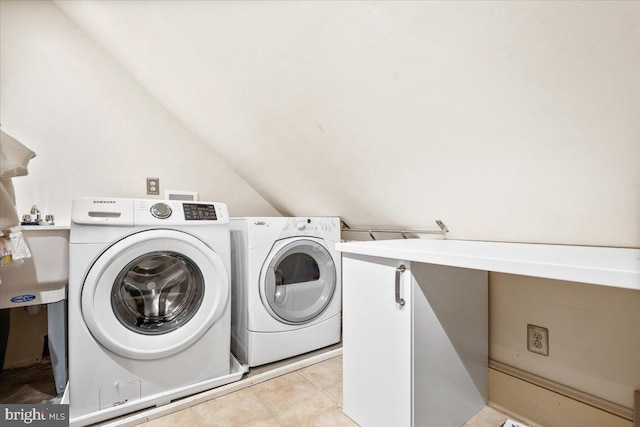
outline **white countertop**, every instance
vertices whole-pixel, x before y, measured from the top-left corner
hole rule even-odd
[[[554,245],[430,239],[403,239],[401,240],[387,240],[337,243],[336,248],[340,252],[403,260],[530,276],[640,290],[640,249]]]

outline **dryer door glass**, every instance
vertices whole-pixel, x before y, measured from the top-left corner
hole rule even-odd
[[[204,291],[204,281],[201,271],[191,259],[177,253],[168,251],[157,251],[140,256],[128,263],[116,278],[111,294],[111,302],[114,313],[121,324],[132,331],[146,335],[157,335],[173,331],[190,320],[201,305]]]
[[[294,324],[306,322],[320,315],[330,303],[336,288],[336,269],[332,258],[328,251],[320,244],[312,240],[301,239],[290,243],[281,248],[272,259],[267,268],[264,280],[264,294],[266,302],[273,313],[282,321]]]

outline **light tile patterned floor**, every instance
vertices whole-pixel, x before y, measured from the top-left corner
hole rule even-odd
[[[146,427],[281,427],[345,427],[358,425],[342,413],[342,357],[337,357],[267,381],[142,424]],[[499,427],[508,417],[504,414],[487,406],[468,422],[464,427]]]

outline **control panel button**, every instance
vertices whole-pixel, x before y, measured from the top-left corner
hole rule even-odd
[[[307,224],[304,222],[299,222],[297,225],[298,230],[302,231],[303,230],[305,229]]]
[[[172,210],[170,206],[164,203],[155,203],[150,209],[150,211],[153,216],[160,219],[165,219],[172,215]]]

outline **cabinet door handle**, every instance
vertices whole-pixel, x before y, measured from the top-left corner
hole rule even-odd
[[[404,273],[406,269],[405,265],[400,265],[400,266],[396,268],[395,277],[395,302],[401,306],[405,306],[405,302],[404,299],[400,297],[401,277],[402,273]]]

